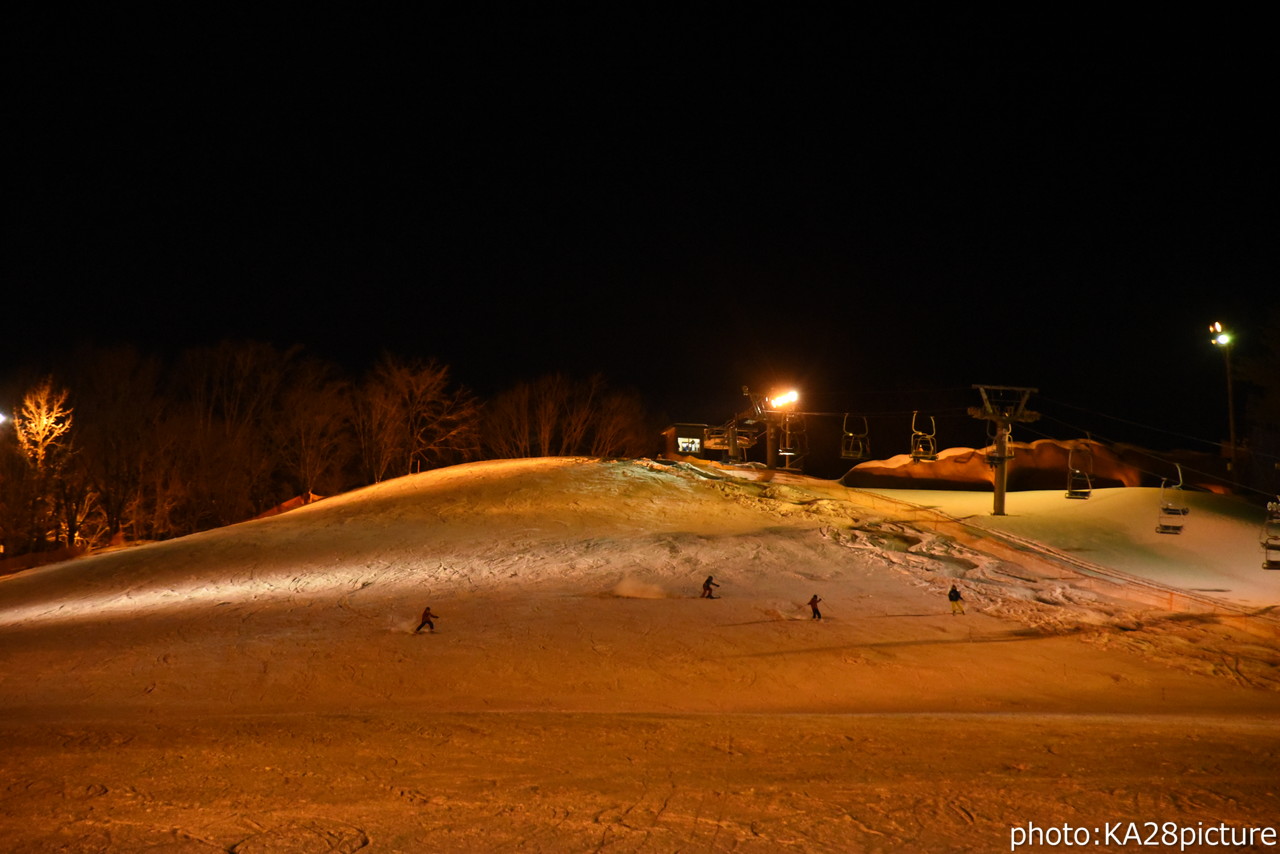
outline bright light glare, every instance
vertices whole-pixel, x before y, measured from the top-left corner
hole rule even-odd
[[[1231,343],[1231,335],[1225,330],[1220,322],[1215,322],[1208,327],[1213,335],[1211,341],[1216,345],[1225,346]]]
[[[798,393],[795,389],[784,394],[769,401],[770,405],[776,409],[798,401]]]

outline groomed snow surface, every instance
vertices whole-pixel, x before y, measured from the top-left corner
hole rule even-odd
[[[13,851],[317,852],[374,851],[1007,851],[1015,828],[1155,822],[1280,827],[1280,574],[1261,570],[1260,511],[1230,498],[1191,492],[1181,535],[1156,534],[1159,489],[1096,490],[1088,500],[1067,500],[1061,492],[1012,493],[996,518],[990,493],[856,490],[799,476],[685,463],[543,459],[476,463],[391,481],[277,516],[174,541],[125,549],[0,578],[0,836]],[[953,582],[964,592],[966,614],[952,615],[945,594]],[[426,605],[439,615],[436,632],[412,633]],[[698,597],[708,574],[720,584],[715,601]],[[820,622],[803,603],[822,597]]]

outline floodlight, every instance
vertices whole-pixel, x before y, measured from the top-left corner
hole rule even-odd
[[[1237,470],[1237,443],[1235,421],[1234,388],[1233,375],[1231,363],[1231,354],[1233,338],[1220,322],[1215,322],[1208,327],[1211,334],[1211,342],[1220,349],[1223,354],[1226,371],[1228,422],[1230,460],[1229,465],[1233,475]]]
[[[798,392],[794,389],[784,394],[770,400],[769,402],[772,407],[776,409],[794,403],[798,400]]]

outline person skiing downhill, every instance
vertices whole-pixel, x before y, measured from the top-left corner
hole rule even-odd
[[[823,619],[818,607],[819,603],[823,601],[819,598],[817,594],[814,594],[807,604],[812,609],[812,615],[811,619],[819,620]]]
[[[953,615],[959,614],[963,615],[965,614],[963,597],[957,588],[953,583],[947,595],[951,605]]]
[[[709,575],[704,582],[702,590],[701,598],[706,598],[711,599],[715,598],[712,588],[720,587],[713,579],[714,577]]]
[[[440,617],[432,613],[430,606],[427,606],[422,615],[422,620],[414,632],[415,634],[420,632],[424,626],[428,627],[430,632],[434,632],[434,620]]]

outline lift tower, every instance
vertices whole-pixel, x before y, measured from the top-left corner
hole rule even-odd
[[[982,399],[982,406],[969,408],[969,414],[975,418],[991,421],[995,424],[995,434],[992,453],[987,458],[993,468],[994,492],[993,515],[1005,516],[1005,496],[1007,485],[1007,462],[1013,455],[1008,443],[1012,423],[1029,423],[1039,419],[1040,413],[1027,410],[1026,405],[1031,394],[1036,393],[1039,389],[1003,386],[976,385],[972,387],[979,391]]]

